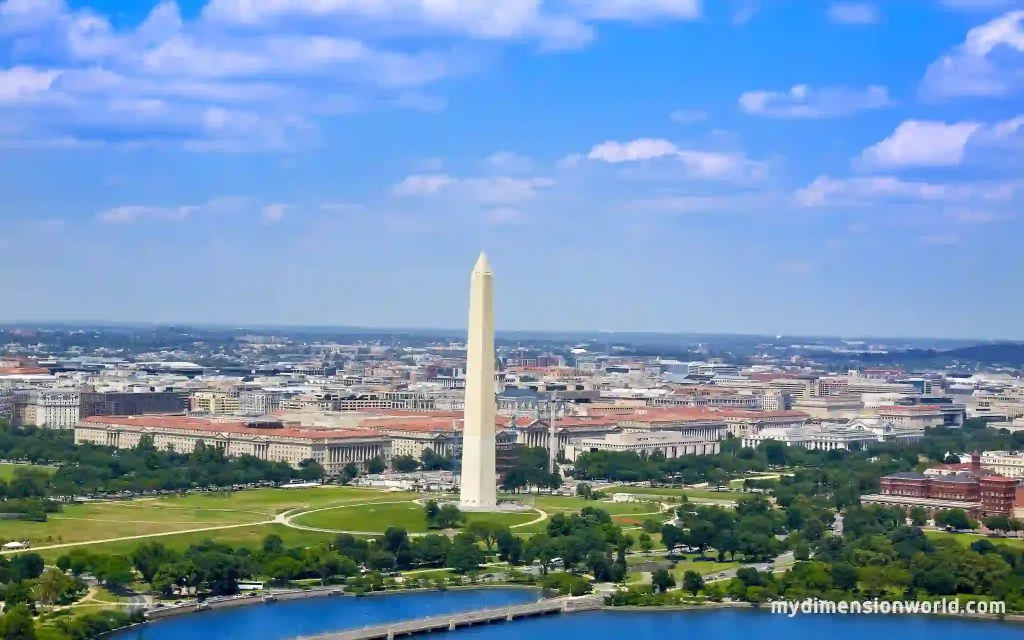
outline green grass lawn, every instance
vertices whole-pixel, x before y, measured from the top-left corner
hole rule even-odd
[[[737,491],[713,491],[706,489],[698,489],[663,487],[628,487],[624,486],[610,488],[605,490],[608,494],[623,493],[647,496],[663,496],[676,497],[685,496],[689,498],[725,501],[733,501],[747,494]]]
[[[268,520],[269,516],[245,512],[223,511],[210,511],[198,509],[165,509],[156,501],[140,501],[113,503],[97,503],[65,505],[60,513],[49,514],[47,522],[5,521],[0,526],[0,538],[7,540],[27,540],[34,546],[82,542],[164,532],[188,530],[225,524],[253,523]]]
[[[358,506],[342,506],[301,516],[293,521],[295,524],[339,531],[383,532],[389,527],[400,527],[411,533],[422,533],[428,531],[423,506],[412,502],[392,504],[370,504]],[[509,526],[525,523],[537,518],[539,514],[531,511],[523,513],[465,513],[468,522],[479,521],[497,522]]]
[[[330,534],[294,529],[278,524],[263,524],[206,532],[171,534],[152,538],[105,543],[78,547],[97,554],[114,554],[129,555],[139,544],[157,542],[169,548],[180,551],[192,544],[198,544],[208,540],[239,547],[258,548],[267,535],[275,534],[281,537],[286,547],[306,547],[333,540],[334,536]],[[76,546],[58,549],[41,550],[37,552],[48,562],[53,562],[60,556],[74,550]]]
[[[1020,548],[1024,548],[1024,538],[990,538],[986,536],[977,534],[965,533],[955,534],[946,532],[934,531],[926,531],[925,535],[936,540],[952,538],[959,544],[963,546],[968,547],[977,540],[983,539],[987,540],[996,545],[1003,544]]]
[[[654,502],[616,503],[609,501],[597,501],[580,498],[545,495],[539,495],[528,496],[521,494],[517,496],[502,496],[512,497],[544,511],[552,516],[558,513],[577,513],[585,507],[594,507],[608,512],[618,524],[624,527],[636,526],[649,517],[658,520],[663,518],[659,515],[660,506]],[[545,532],[547,525],[547,520],[523,527],[517,527],[514,531],[518,534],[531,534]]]
[[[7,481],[11,480],[14,476],[16,470],[21,469],[32,469],[41,470],[51,475],[52,475],[56,472],[56,468],[51,466],[41,465],[15,464],[9,463],[0,463],[0,480]]]
[[[347,502],[353,503],[410,499],[412,494],[404,493],[394,493],[373,489],[336,486],[326,486],[313,488],[291,489],[259,489],[236,492],[214,493],[195,493],[178,497],[162,498],[155,501],[166,507],[182,507],[208,509],[248,510],[273,515],[299,507],[317,508]]]
[[[677,581],[681,583],[683,574],[687,571],[694,571],[703,576],[714,574],[743,566],[739,563],[735,562],[693,561],[687,561],[685,562],[680,562],[672,571]]]

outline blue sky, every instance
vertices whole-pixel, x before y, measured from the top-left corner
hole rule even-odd
[[[789,0],[198,0],[156,3],[142,0],[0,0],[0,320],[71,319],[456,327],[465,325],[468,277],[478,251],[486,249],[496,272],[498,328],[1023,338],[1024,283],[1024,2],[1012,0],[900,0],[868,2]]]

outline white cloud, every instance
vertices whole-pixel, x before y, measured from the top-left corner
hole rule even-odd
[[[678,148],[672,143],[664,139],[643,138],[624,143],[613,141],[602,143],[594,147],[586,157],[590,160],[602,161],[613,164],[646,160],[675,156],[679,153]]]
[[[864,151],[858,161],[859,166],[866,169],[887,169],[909,167],[930,167],[959,165],[963,160],[968,141],[981,127],[980,123],[966,122],[947,124],[943,122],[908,120],[900,124],[891,136],[868,148]]]
[[[878,170],[914,167],[945,167],[961,165],[972,152],[976,161],[979,157],[978,151],[1000,149],[1019,150],[1021,141],[1019,134],[1024,130],[1024,116],[1018,116],[1010,119],[989,125],[970,121],[966,121],[949,124],[937,121],[908,120],[901,123],[889,137],[866,149],[854,163],[857,168],[865,170]]]
[[[556,167],[563,170],[568,170],[576,168],[583,162],[584,158],[583,154],[577,153],[572,153],[559,160]]]
[[[717,213],[761,213],[781,204],[781,199],[778,194],[770,192],[741,192],[739,193],[662,196],[632,200],[626,203],[626,208],[631,210],[685,214]]]
[[[1024,181],[1000,182],[950,183],[944,184],[916,181],[905,181],[889,176],[838,179],[822,176],[810,184],[796,191],[793,198],[804,207],[867,206],[883,202],[1007,202],[1024,188]]]
[[[202,13],[205,21],[253,28],[291,19],[338,20],[358,20],[366,24],[385,24],[402,26],[422,33],[431,32],[488,40],[511,40],[534,39],[548,49],[578,48],[593,39],[594,33],[588,21],[613,20],[625,21],[668,20],[692,20],[701,15],[701,0],[569,0],[562,2],[539,0],[504,0],[500,2],[483,2],[477,0],[376,0],[372,2],[345,0],[277,0],[261,2],[250,0],[211,0]]]
[[[667,18],[689,20],[701,18],[702,10],[702,0],[570,0],[570,4],[576,7],[584,17],[595,19],[636,21],[649,20],[657,18]]]
[[[233,196],[214,199],[197,205],[162,206],[140,205],[124,205],[105,210],[97,214],[97,219],[101,222],[113,224],[133,224],[140,221],[151,220],[178,222],[182,221],[194,215],[209,213],[226,213],[237,212],[245,209],[249,203],[248,199]]]
[[[879,86],[870,86],[863,90],[858,90],[840,86],[814,89],[806,85],[796,85],[787,92],[751,91],[741,95],[738,102],[741,109],[750,114],[768,117],[818,119],[845,116],[861,111],[887,107],[893,104],[885,87]]]
[[[706,121],[708,117],[707,112],[700,110],[675,110],[670,115],[670,119],[674,122],[681,124],[689,124]]]
[[[928,67],[920,88],[921,97],[934,100],[958,97],[987,97],[1012,95],[1024,89],[1024,10],[1009,12],[969,31],[964,42],[942,56]]]
[[[678,163],[683,169],[682,176],[695,179],[711,179],[740,178],[763,179],[767,168],[762,164],[747,159],[742,153],[684,149],[665,139],[651,138],[643,138],[627,142],[609,141],[596,145],[587,155],[587,160],[615,165],[619,164],[661,160],[671,160]]]
[[[8,104],[22,102],[30,102],[40,98],[49,92],[55,81],[62,73],[58,70],[41,70],[25,66],[18,66],[5,70],[0,69],[0,104]]]
[[[462,45],[468,39],[537,44],[548,50],[583,46],[594,37],[594,24],[601,21],[689,20],[700,16],[700,0],[503,0],[497,3],[474,0],[208,0],[199,16],[183,15],[175,0],[160,0],[142,21],[133,24],[94,9],[72,7],[63,0],[0,0],[0,39],[13,34],[10,69],[0,68],[0,101],[5,102],[5,131],[0,146],[93,146],[113,141],[122,146],[177,146],[198,151],[248,151],[284,148],[314,140],[318,121],[366,109],[397,108],[436,112],[447,107],[447,98],[425,90],[441,79],[478,70],[477,47]],[[231,110],[235,121],[248,131],[249,139],[218,139],[204,114]],[[41,104],[53,107],[42,113],[32,108]]]
[[[877,23],[880,19],[880,13],[877,7],[873,4],[861,2],[838,2],[830,5],[828,11],[829,20],[835,23],[851,25],[864,25]]]
[[[522,223],[524,217],[522,211],[514,208],[504,207],[491,210],[485,214],[485,218],[490,224],[497,225],[501,225],[518,224]]]
[[[493,206],[516,204],[532,200],[541,192],[554,186],[554,180],[540,177],[528,178],[520,178],[508,176],[497,176],[462,178],[453,177],[445,174],[410,175],[391,188],[392,195],[399,197],[421,197],[444,196],[474,204]]]
[[[264,222],[271,223],[277,222],[283,219],[290,206],[289,204],[281,203],[274,203],[263,206],[262,215]]]
[[[515,173],[527,172],[533,169],[534,163],[530,158],[508,151],[499,151],[488,157],[486,163],[497,170]]]
[[[443,174],[433,174],[429,175],[416,175],[408,176],[392,188],[392,194],[398,196],[425,196],[435,194],[444,188],[454,183],[455,179]]]

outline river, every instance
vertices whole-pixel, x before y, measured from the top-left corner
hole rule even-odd
[[[710,611],[604,611],[551,616],[458,630],[449,637],[453,640],[528,640],[579,638],[590,640],[645,640],[649,638],[710,638],[716,640],[791,640],[803,638],[827,638],[831,640],[862,640],[866,638],[898,638],[902,640],[932,640],[937,637],[984,636],[986,640],[1019,640],[1023,637],[1021,625],[921,616],[848,615],[844,616],[809,615],[790,618],[765,612],[726,609]],[[363,597],[328,597],[257,605],[200,613],[159,621],[114,635],[114,640],[178,640],[186,638],[225,640],[283,640],[398,620],[530,602],[538,597],[535,591],[488,589]]]

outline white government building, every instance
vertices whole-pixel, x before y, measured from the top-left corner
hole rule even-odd
[[[861,448],[871,443],[884,442],[918,442],[924,435],[924,430],[920,428],[898,425],[885,420],[873,419],[859,419],[846,424],[827,423],[787,428],[767,428],[743,438],[742,443],[743,447],[754,447],[767,440],[773,440],[790,446],[796,445],[815,450],[847,450]]]
[[[565,456],[568,461],[574,462],[584,453],[599,451],[631,452],[646,455],[660,453],[667,458],[677,458],[686,455],[710,455],[720,453],[720,440],[685,436],[677,432],[667,431],[649,432],[632,431],[621,433],[612,433],[599,437],[584,437],[571,439],[565,449]]]

